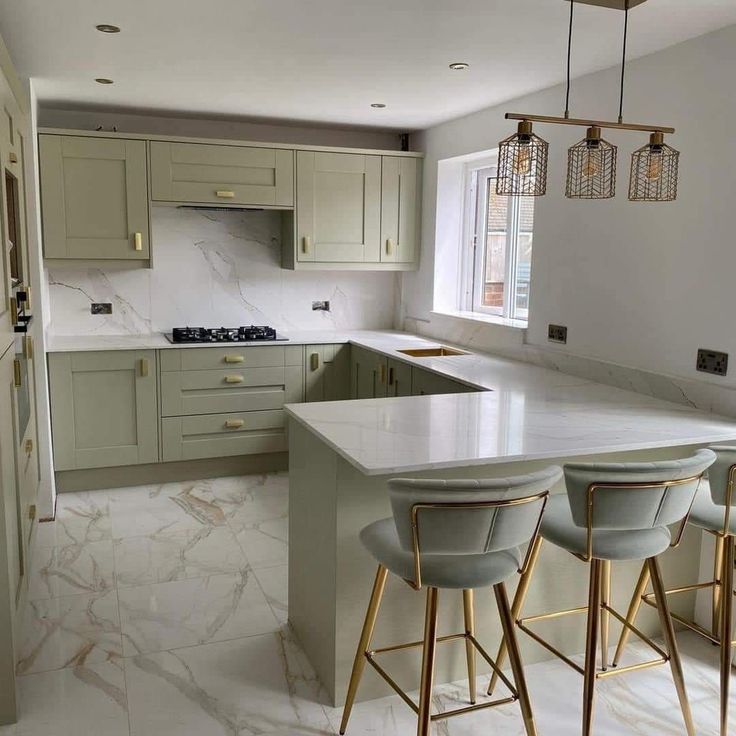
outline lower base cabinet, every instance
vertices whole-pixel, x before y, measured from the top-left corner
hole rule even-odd
[[[310,402],[333,401],[344,400],[350,398],[350,345],[343,344],[306,345],[305,378],[305,401]]]
[[[453,393],[472,392],[477,390],[470,386],[433,372],[420,369],[414,367],[412,370],[412,394],[417,395],[448,394]]]

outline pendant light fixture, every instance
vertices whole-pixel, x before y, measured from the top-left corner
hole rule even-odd
[[[602,138],[601,128],[650,133],[650,143],[632,154],[629,194],[630,201],[673,201],[677,193],[679,152],[664,143],[664,135],[675,133],[674,128],[668,126],[626,123],[623,118],[623,108],[629,9],[647,0],[567,0],[570,4],[570,13],[567,58],[567,84],[564,117],[506,113],[506,119],[520,121],[516,134],[500,142],[496,192],[500,195],[539,196],[546,194],[548,143],[532,133],[532,122],[587,127],[586,137],[568,150],[568,165],[565,196],[576,199],[606,199],[615,196],[617,147]],[[624,11],[624,23],[618,122],[571,118],[569,113],[572,39],[575,2]]]

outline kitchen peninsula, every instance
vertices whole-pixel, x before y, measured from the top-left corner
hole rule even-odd
[[[289,565],[289,619],[335,705],[342,704],[376,565],[360,544],[357,535],[363,526],[391,514],[386,481],[395,476],[448,478],[491,477],[523,473],[574,460],[634,461],[683,457],[699,446],[736,440],[736,424],[731,420],[561,373],[487,355],[469,354],[414,358],[398,351],[428,343],[394,333],[356,341],[362,347],[416,369],[431,370],[468,386],[469,392],[288,405],[290,498]],[[586,569],[566,554],[547,545],[543,550],[526,609],[531,612],[579,605],[586,600]],[[419,639],[424,596],[393,580],[384,599],[374,641],[378,647]],[[663,557],[664,575],[673,586],[697,576],[700,535],[689,531],[680,547]],[[464,650],[454,646],[441,650],[436,676],[439,683],[464,678]],[[613,598],[620,605],[627,601],[639,570],[636,563],[618,563],[614,569]],[[440,598],[440,625],[442,634],[461,630],[461,597],[448,594]],[[391,672],[403,686],[418,683],[418,658],[406,653],[391,656]],[[492,597],[478,597],[479,638],[493,648],[501,635],[493,616],[484,615]],[[582,627],[569,625],[555,631],[557,645],[568,651],[582,650]],[[373,672],[367,672],[357,697],[367,700],[390,692]],[[545,658],[538,647],[522,641],[526,663]],[[639,621],[646,634],[657,631],[656,614],[648,611]],[[692,613],[693,599],[686,596],[673,609]]]

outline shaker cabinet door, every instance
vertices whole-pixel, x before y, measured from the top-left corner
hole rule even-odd
[[[350,356],[350,346],[343,344],[306,345],[305,384],[306,398],[307,402],[345,400],[349,398]]]
[[[372,155],[303,151],[297,151],[297,260],[301,262],[330,263],[375,263],[380,262],[381,156]]]
[[[146,141],[50,135],[40,135],[39,146],[44,252],[45,258],[145,260],[150,258],[146,145]]]
[[[54,462],[56,471],[64,470],[152,463],[158,461],[158,407],[156,385],[155,351],[121,351],[54,353],[49,355],[49,364]]]
[[[378,353],[354,345],[350,347],[352,352],[351,363],[351,399],[357,399],[383,398],[387,396],[388,366],[388,358]]]
[[[382,215],[381,262],[412,263],[417,260],[420,210],[419,202],[421,167],[421,159],[413,158],[384,156],[382,163]]]

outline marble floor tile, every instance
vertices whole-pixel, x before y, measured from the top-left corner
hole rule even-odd
[[[254,569],[281,566],[288,563],[288,520],[284,518],[278,518],[257,523],[244,525],[235,521],[231,522],[231,526],[242,549],[250,565]]]
[[[80,493],[62,493],[57,496],[55,521],[39,523],[35,541],[35,548],[62,546],[69,544],[84,544],[111,539],[111,528],[108,495],[104,490]]]
[[[203,578],[118,589],[124,652],[127,656],[249,636],[273,631],[278,627],[278,623],[251,570],[246,569],[239,572],[212,576]]]
[[[239,571],[246,567],[246,559],[230,528],[201,525],[199,528],[174,532],[161,532],[141,537],[129,537],[115,541],[114,549],[116,582],[119,587],[123,587],[204,577],[214,574]]]
[[[22,635],[17,670],[20,675],[96,663],[115,656],[122,656],[122,650],[117,597],[115,590],[100,594],[67,596],[59,598],[29,602]]]
[[[103,662],[55,671],[29,675],[19,678],[19,699],[22,716],[18,724],[4,728],[0,726],[0,736],[129,736],[129,728],[126,691],[122,659],[113,659]]]
[[[114,573],[113,546],[111,541],[97,541],[83,544],[74,543],[53,547],[37,547],[32,557],[29,581],[29,600],[37,600],[84,593],[98,593],[110,590],[114,587]]]
[[[267,635],[129,658],[125,663],[131,714],[131,736],[249,736],[253,734],[270,734],[311,735],[331,733],[321,702],[323,697],[313,669],[285,630]]]
[[[222,526],[226,524],[223,511],[213,501],[211,496],[202,483],[172,483],[163,485],[118,489],[110,494],[110,512],[112,520],[112,531],[114,539],[196,529],[204,526]]]
[[[276,567],[262,568],[255,571],[256,577],[264,593],[269,604],[280,623],[286,624],[288,620],[288,565],[284,565]]]
[[[224,478],[211,480],[208,489],[215,501],[223,510],[229,522],[243,526],[286,517],[288,513],[288,473],[273,473],[254,476]]]

